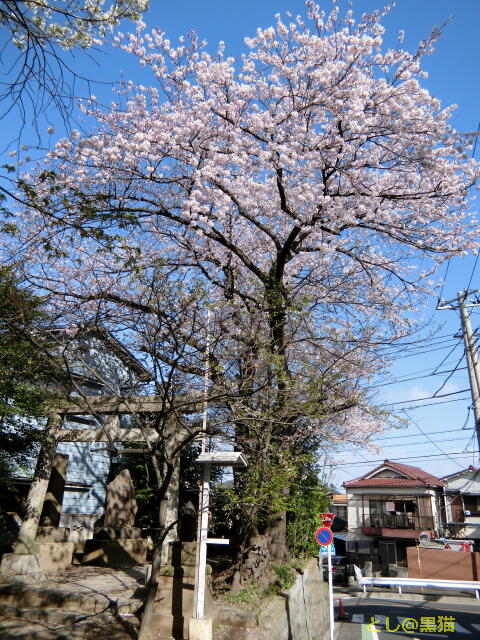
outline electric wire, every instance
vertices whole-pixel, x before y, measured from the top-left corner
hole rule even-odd
[[[462,451],[460,452],[448,452],[448,454],[427,454],[416,456],[409,456],[397,457],[394,461],[403,460],[425,459],[438,458],[445,458],[454,455],[465,456],[469,456],[476,451],[470,451],[468,452]],[[356,466],[360,465],[380,463],[385,461],[385,459],[374,459],[362,462],[352,461],[341,463],[339,462],[325,463],[325,466]]]
[[[411,402],[416,402],[438,398],[441,398],[464,393],[470,392],[469,388],[463,389],[446,393],[439,395],[434,395],[426,396],[422,398],[417,398],[387,403],[380,405],[376,405],[384,407],[393,406],[401,404],[405,404]]]
[[[467,429],[467,426],[471,410],[472,410],[472,405],[469,405],[467,408],[467,415],[463,426],[462,429],[463,430]]]
[[[446,385],[458,369],[464,357],[464,353],[463,352],[461,356],[453,370],[450,372],[441,385],[434,393],[434,397],[437,397],[437,395]]]
[[[394,448],[403,450],[413,446],[418,447],[419,445],[432,444],[436,446],[435,442],[430,439],[425,440],[407,443],[400,443],[383,445],[379,445],[382,450],[388,448]],[[436,442],[452,442],[451,437],[446,439],[440,439]],[[439,447],[437,448],[444,453]]]
[[[443,400],[438,402],[426,403],[418,405],[413,405],[407,408],[409,411],[412,410],[420,409],[431,406],[435,406],[457,402],[463,402],[467,399],[465,398],[457,398],[459,399],[455,399]],[[389,405],[385,405],[383,406],[387,406]],[[401,409],[398,411],[402,411]]]
[[[414,341],[408,343],[402,344],[393,341],[388,345],[382,345],[387,349],[395,349],[396,352],[401,348],[402,353],[409,352],[416,352],[419,348],[423,349],[426,347],[439,347],[443,346],[445,348],[454,342],[455,336],[451,335],[447,338],[443,338],[442,340],[434,341],[425,339]]]
[[[477,127],[477,132],[476,132],[474,144],[472,152],[472,158],[474,158],[476,150],[478,138],[478,133],[480,129],[480,120]]]
[[[440,293],[437,299],[437,304],[441,301],[444,287],[447,277],[449,269],[450,264],[450,260],[447,260],[445,273],[443,279]]]
[[[419,434],[414,433],[412,434],[405,434],[401,435],[389,436],[381,438],[375,440],[375,442],[386,440],[399,439],[417,437],[419,437]],[[428,435],[432,435],[452,433],[463,431],[464,427],[457,429],[448,429],[429,432]],[[472,429],[473,427],[469,428]]]
[[[473,268],[471,272],[471,273],[467,287],[467,292],[470,288],[470,286],[476,269],[479,257],[480,254],[477,252]]]
[[[434,352],[439,351],[446,349],[450,345],[446,345],[444,346],[438,347],[422,351],[418,351],[413,353],[408,353],[405,355],[398,355],[398,357],[396,357],[396,360],[409,358]],[[450,356],[450,355],[458,345],[458,342],[452,349],[452,351],[446,357],[446,358]],[[441,366],[442,362],[439,366]]]
[[[471,436],[464,450],[465,453],[472,442],[472,444],[473,444],[476,433],[474,432]]]
[[[409,415],[407,411],[405,411],[405,415],[409,418],[415,427],[419,430],[422,435],[426,437],[428,441],[434,445],[440,452],[447,456],[449,460],[461,468],[463,467],[456,461],[452,458],[450,458],[448,454],[440,447],[439,447],[437,443],[428,436],[428,434],[423,431],[414,418]],[[450,440],[441,440],[441,442],[448,441]]]
[[[412,377],[413,380],[415,376],[419,376],[427,372],[431,372],[427,375],[433,375],[432,368],[430,365],[428,368],[424,368],[419,370],[414,370],[407,373],[401,375],[397,378],[383,378],[379,377],[373,386],[384,384],[382,381],[389,382],[393,380],[393,382],[397,381],[402,382],[404,378]],[[453,363],[457,359],[453,358],[443,364],[449,364]],[[439,372],[439,376],[442,373],[449,373],[450,369]]]
[[[435,444],[431,439],[419,441],[406,443],[399,443],[382,445],[378,445],[378,447],[381,451],[387,448],[399,449],[404,450],[412,446],[417,447],[420,445],[431,444]],[[437,440],[437,442],[452,442],[452,438],[443,439]],[[359,455],[363,456],[360,451],[352,448],[352,451]],[[343,448],[337,451],[346,451]],[[466,438],[468,434],[466,434],[462,437]],[[469,443],[472,439],[470,435],[469,439]],[[416,436],[419,437],[420,433]],[[441,450],[446,455],[446,453]]]
[[[458,346],[459,346],[461,338],[459,338],[456,344],[447,355],[437,366],[433,371],[434,374],[441,366],[445,364],[445,362],[453,353]],[[463,354],[462,357],[463,359]]]
[[[435,373],[428,373],[423,375],[403,378],[398,378],[391,381],[372,385],[370,388],[377,388],[397,384],[401,384],[407,382],[419,380],[445,374],[452,374],[457,371],[466,370],[468,367],[458,367],[458,366],[453,369],[440,371]],[[463,360],[463,356],[458,362],[458,364]]]

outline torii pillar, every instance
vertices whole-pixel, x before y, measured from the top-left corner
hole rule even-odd
[[[58,498],[62,495],[68,458],[56,454],[56,439],[62,419],[60,415],[54,414],[48,420],[44,434],[47,439],[47,444],[40,449],[32,482],[29,490],[26,513],[22,521],[13,553],[4,554],[0,566],[0,574],[9,578],[27,575],[31,578],[43,579],[43,571],[47,570],[63,568],[70,565],[73,553],[73,543],[67,542],[66,538],[49,540],[47,536],[43,541],[36,541],[41,516],[46,496],[50,486],[51,497],[56,504],[58,509],[61,505]],[[53,470],[59,471],[54,483],[50,485]]]

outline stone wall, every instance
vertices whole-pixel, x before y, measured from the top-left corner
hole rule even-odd
[[[247,638],[253,640],[329,640],[329,632],[328,586],[323,581],[323,577],[318,565],[318,559],[312,558],[302,574],[297,577],[295,583],[289,591],[280,594],[261,615],[258,626],[250,631]]]

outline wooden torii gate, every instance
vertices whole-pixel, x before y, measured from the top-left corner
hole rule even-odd
[[[177,437],[184,435],[183,431],[173,426],[162,436],[154,429],[120,427],[120,414],[161,413],[165,412],[163,396],[153,395],[121,397],[101,396],[82,396],[71,398],[68,406],[51,414],[44,432],[48,444],[41,447],[27,500],[27,509],[19,530],[17,552],[22,553],[30,553],[35,541],[52,468],[56,445],[60,442],[143,442],[149,447],[161,437],[167,438],[167,449],[174,450],[177,443]],[[197,413],[204,401],[204,393],[195,391],[189,394],[178,396],[170,406],[180,414]],[[64,417],[101,414],[106,416],[104,423],[98,428],[65,429],[61,426]],[[172,484],[176,487],[170,492],[167,517],[167,526],[178,519],[179,456],[174,460],[175,470]],[[176,526],[169,532],[168,539],[176,538]]]

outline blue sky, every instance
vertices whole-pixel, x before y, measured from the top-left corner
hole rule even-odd
[[[365,462],[386,458],[402,458],[441,476],[473,463],[473,457],[447,454],[465,450],[472,435],[473,418],[471,413],[467,416],[470,399],[468,393],[456,393],[469,387],[463,361],[446,382],[448,374],[430,375],[439,365],[439,371],[449,371],[455,368],[462,354],[461,342],[453,337],[460,329],[458,314],[452,311],[435,311],[435,300],[431,300],[429,310],[431,326],[445,325],[438,331],[440,336],[397,360],[391,374],[394,381],[401,377],[408,380],[376,388],[375,393],[380,403],[410,401],[395,405],[396,410],[411,406],[417,407],[407,414],[416,421],[406,432],[388,433],[379,443],[386,447],[380,453],[369,451],[354,452],[349,448],[337,456],[340,464],[333,480],[339,487],[343,481],[365,473],[371,465]],[[453,117],[453,125],[460,130],[476,130],[480,119],[479,82],[480,52],[480,0],[399,0],[383,23],[387,28],[386,43],[394,45],[399,28],[406,32],[404,46],[413,50],[419,40],[426,37],[434,25],[441,25],[450,18],[433,55],[424,59],[424,68],[430,73],[424,84],[445,106],[454,103],[459,106]],[[275,13],[304,13],[304,0],[245,0],[241,3],[226,2],[221,0],[184,0],[174,3],[161,0],[151,0],[151,9],[143,16],[148,26],[160,26],[174,42],[179,35],[195,30],[201,38],[205,38],[213,52],[219,40],[225,41],[228,54],[239,56],[245,50],[244,37],[252,35],[258,26],[272,25]],[[75,69],[93,80],[117,82],[122,71],[125,78],[147,82],[134,58],[107,47],[94,55],[97,65],[87,56],[77,54],[73,62]],[[474,257],[452,261],[443,290],[444,298],[452,298],[471,281],[471,288],[480,287],[480,262],[472,276]],[[375,0],[353,0],[355,15],[383,6]],[[5,141],[18,124],[12,116],[0,123],[0,133]],[[445,382],[445,387],[438,394],[455,393],[438,399],[439,404],[418,408],[433,401],[418,402],[417,398],[431,396]],[[110,102],[111,89],[96,83],[90,91],[100,98]],[[475,329],[480,323],[480,312],[471,317]],[[52,114],[50,119],[60,132],[61,126]],[[330,2],[319,2],[329,11]],[[439,456],[428,459],[413,457],[434,455]],[[79,86],[80,91],[86,95],[88,88]],[[121,29],[126,32],[129,27],[125,22]],[[460,430],[465,423],[470,430]],[[433,435],[425,437],[420,430]]]

